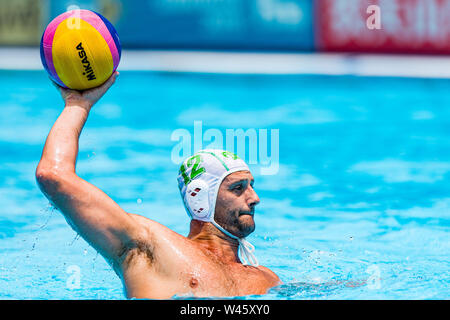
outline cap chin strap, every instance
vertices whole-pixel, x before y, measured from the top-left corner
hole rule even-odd
[[[225,234],[230,237],[239,241],[239,255],[242,260],[243,260],[243,264],[250,265],[256,267],[260,266],[259,265],[258,261],[254,253],[255,247],[249,242],[244,238],[239,238],[236,236],[227,231],[217,223],[213,220],[210,222],[217,228]]]

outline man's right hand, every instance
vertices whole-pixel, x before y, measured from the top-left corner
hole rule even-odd
[[[65,103],[65,107],[70,107],[77,106],[82,108],[89,112],[92,107],[108,90],[115,82],[118,76],[119,76],[119,72],[115,71],[112,75],[104,84],[98,87],[82,91],[80,91],[64,88],[53,82],[59,91]]]

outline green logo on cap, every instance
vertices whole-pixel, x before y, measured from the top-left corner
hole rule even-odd
[[[180,172],[184,180],[185,185],[187,185],[194,179],[206,171],[205,168],[199,166],[202,160],[200,156],[201,155],[195,155],[191,157],[186,161],[186,167],[183,163],[180,168]],[[187,168],[191,168],[192,166],[191,172],[189,177],[186,172]]]
[[[223,151],[225,152],[222,152],[222,155],[227,158],[233,158],[231,159],[236,160],[240,158],[235,154],[231,152],[227,151]]]

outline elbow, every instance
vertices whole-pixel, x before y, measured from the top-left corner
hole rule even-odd
[[[40,187],[48,184],[56,178],[54,173],[51,169],[45,168],[38,166],[36,170],[35,175],[36,181]]]
[[[50,195],[58,191],[64,178],[67,174],[53,167],[46,167],[39,164],[36,170],[35,175],[36,181],[39,187],[44,194]]]

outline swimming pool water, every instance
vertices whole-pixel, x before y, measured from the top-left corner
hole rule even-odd
[[[448,299],[450,295],[449,253],[450,191],[450,96],[448,92],[450,80],[299,75],[285,76],[133,72],[124,71],[115,85],[92,111],[81,137],[77,173],[106,192],[126,210],[155,220],[184,235],[188,233],[188,219],[181,202],[176,183],[178,165],[172,162],[171,153],[176,143],[170,139],[174,130],[183,128],[193,133],[194,120],[202,121],[203,129],[217,129],[225,135],[226,129],[279,129],[279,172],[275,175],[261,175],[258,166],[254,165],[255,187],[261,200],[256,211],[256,231],[247,239],[255,245],[260,263],[274,270],[285,283],[261,296],[248,296],[241,299]],[[46,136],[62,109],[62,100],[43,72],[0,71],[0,299],[124,299],[121,282],[103,259],[69,227],[62,216],[51,208],[35,183],[34,174]],[[72,283],[73,267],[80,272],[79,286]]]

